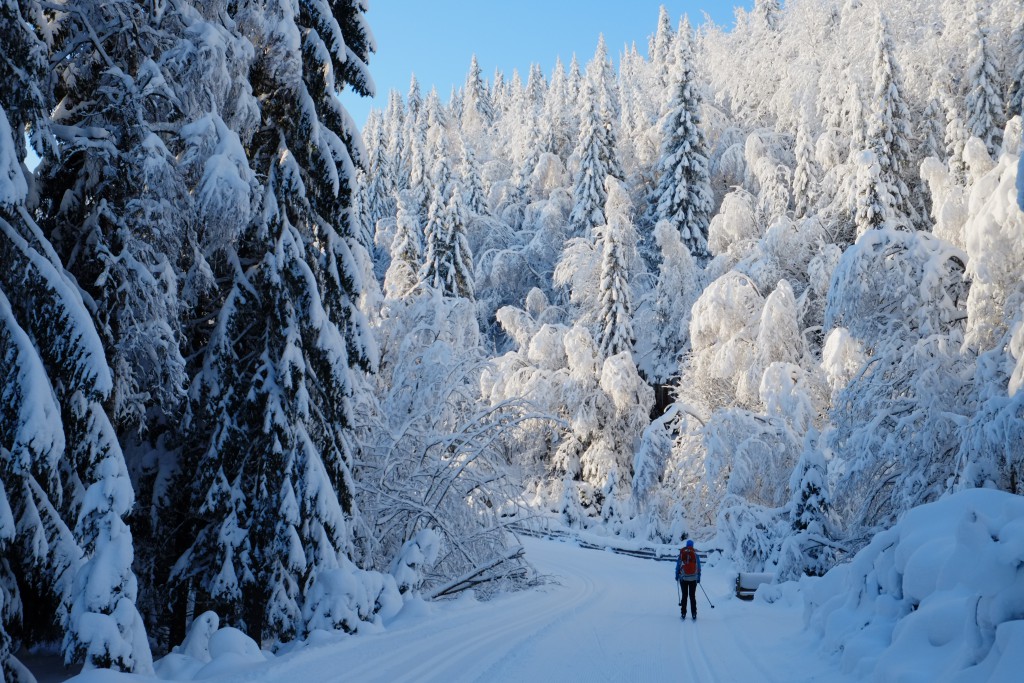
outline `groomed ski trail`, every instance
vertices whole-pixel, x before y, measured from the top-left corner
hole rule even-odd
[[[258,683],[317,683],[331,681],[370,683],[434,682],[541,683],[548,681],[664,681],[853,682],[820,653],[802,628],[801,607],[741,602],[730,595],[733,573],[706,566],[702,584],[717,608],[712,609],[699,589],[698,620],[680,620],[672,564],[579,548],[573,544],[539,539],[524,539],[529,559],[550,582],[541,588],[499,598],[486,603],[468,601],[421,607],[424,613],[400,614],[384,633],[347,638],[338,643],[310,646],[218,681]]]

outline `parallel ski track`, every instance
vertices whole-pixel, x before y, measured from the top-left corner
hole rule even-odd
[[[535,596],[520,596],[522,600],[499,601],[491,605],[496,610],[507,610],[506,615],[489,623],[488,628],[482,629],[478,622],[465,623],[457,615],[441,617],[428,627],[433,631],[426,640],[428,645],[443,642],[443,646],[427,651],[415,641],[412,646],[391,652],[387,658],[372,657],[355,661],[350,656],[337,668],[338,680],[389,683],[420,683],[477,680],[486,680],[484,673],[489,669],[500,669],[499,662],[513,655],[520,645],[539,636],[558,622],[572,618],[582,605],[596,600],[599,595],[595,583],[590,577],[573,574],[562,586],[558,576],[551,577],[554,585],[539,590]],[[323,660],[330,652],[318,649],[296,654],[285,661],[272,663],[257,675],[242,676],[237,680],[311,683],[318,678],[303,676],[303,670],[308,668],[311,673],[324,669]]]
[[[571,582],[572,589],[567,592],[555,591],[547,594],[551,599],[538,601],[540,609],[517,609],[518,615],[501,620],[502,627],[481,631],[472,625],[458,627],[457,631],[463,630],[476,633],[468,638],[453,640],[454,649],[438,651],[434,656],[423,660],[412,669],[403,666],[393,675],[378,679],[384,681],[417,683],[425,681],[445,681],[475,679],[507,657],[523,642],[534,638],[557,622],[569,618],[579,606],[594,598],[596,594],[594,582],[584,577],[578,577],[584,580]],[[468,676],[471,671],[476,674]]]

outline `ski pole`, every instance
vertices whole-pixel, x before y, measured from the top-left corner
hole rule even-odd
[[[682,604],[682,600],[681,587],[679,582],[678,579],[675,583],[677,588],[678,604],[680,607]]]
[[[706,592],[701,585],[701,589],[708,601],[712,609],[714,609],[715,605],[711,602],[709,597]],[[698,585],[700,585],[699,582]]]

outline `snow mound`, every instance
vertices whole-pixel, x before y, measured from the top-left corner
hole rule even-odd
[[[194,620],[183,643],[173,649],[170,653],[153,664],[157,677],[162,680],[199,680],[219,677],[253,665],[265,664],[273,656],[263,651],[254,640],[238,629],[231,627],[219,628],[219,617],[213,612],[205,612]]]
[[[823,648],[838,656],[842,669],[865,680],[940,682],[1011,680],[1024,668],[1024,497],[989,489],[971,489],[909,511],[896,526],[880,534],[848,564],[835,568],[822,578],[804,578],[801,583],[805,598],[805,623],[822,637]]]

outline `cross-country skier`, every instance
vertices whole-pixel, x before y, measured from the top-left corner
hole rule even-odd
[[[701,576],[701,563],[692,540],[687,540],[684,548],[680,550],[676,563],[675,576],[682,589],[681,610],[681,617],[685,619],[687,614],[687,597],[689,601],[693,620],[697,618],[697,605],[696,592]]]

